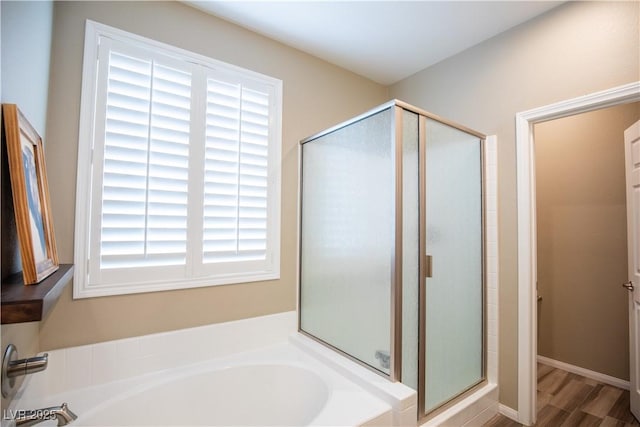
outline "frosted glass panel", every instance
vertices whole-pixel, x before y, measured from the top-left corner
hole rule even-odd
[[[426,373],[425,408],[427,412],[444,403],[480,381],[483,376],[482,360],[483,348],[483,301],[481,170],[481,143],[478,138],[428,118],[426,126],[426,254],[432,256],[432,277],[426,279]]]
[[[417,391],[418,385],[418,333],[419,311],[419,255],[420,251],[419,208],[419,168],[418,145],[418,115],[414,113],[404,110],[402,123],[403,171],[403,232],[402,271],[403,275],[402,342],[402,365],[401,382]]]
[[[389,373],[388,367],[382,367],[381,358],[376,358],[376,352],[390,354],[390,313],[391,271],[395,200],[393,192],[394,178],[394,158],[392,148],[392,108],[379,113],[306,143],[302,147],[302,199],[300,296],[301,312],[301,329],[335,347],[385,373]]]

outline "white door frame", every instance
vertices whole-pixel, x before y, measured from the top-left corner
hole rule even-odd
[[[536,206],[533,125],[537,123],[622,104],[640,101],[640,81],[518,113],[516,115],[517,196],[518,246],[518,366],[518,421],[526,425],[532,425],[536,419],[536,391],[537,321],[536,272],[537,268],[536,249]]]

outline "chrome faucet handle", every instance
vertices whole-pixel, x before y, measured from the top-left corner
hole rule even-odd
[[[48,354],[45,353],[44,355],[30,358],[17,360],[9,362],[7,370],[7,377],[12,378],[38,372],[45,370],[48,364]]]
[[[1,374],[1,388],[2,396],[6,398],[12,396],[15,392],[16,378],[22,376],[38,372],[45,370],[48,364],[48,354],[24,359],[17,360],[18,354],[16,347],[10,343],[6,348],[2,361]]]

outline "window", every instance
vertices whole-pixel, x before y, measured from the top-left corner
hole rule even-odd
[[[279,277],[281,104],[282,92],[281,81],[87,20],[80,121],[76,207],[74,298],[79,298],[275,279]]]

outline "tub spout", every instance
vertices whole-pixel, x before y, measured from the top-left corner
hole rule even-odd
[[[34,410],[20,411],[14,419],[16,426],[32,426],[41,422],[54,419],[57,419],[57,426],[64,426],[78,418],[68,407],[67,403],[63,403],[61,406],[57,406]]]

